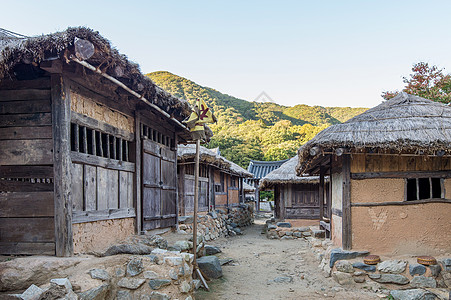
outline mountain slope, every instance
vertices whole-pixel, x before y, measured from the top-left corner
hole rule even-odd
[[[281,105],[274,103],[263,103],[249,102],[220,92],[211,88],[201,86],[192,81],[165,71],[160,71],[147,74],[156,84],[175,96],[186,99],[192,103],[198,98],[204,100],[213,110],[219,122],[210,126],[215,134],[208,147],[220,147],[222,155],[246,168],[250,159],[265,160],[275,160],[288,158],[295,155],[297,148],[326,127],[343,122],[365,111],[367,108],[332,107],[310,106],[302,104],[291,107]]]

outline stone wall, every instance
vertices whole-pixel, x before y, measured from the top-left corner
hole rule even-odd
[[[237,207],[230,208],[228,213],[224,210],[218,209],[205,215],[198,216],[198,233],[202,235],[206,241],[213,240],[219,237],[229,236],[233,236],[241,234],[241,230],[240,227],[244,227],[252,224],[254,216],[253,211],[253,206],[248,204],[242,204]],[[183,232],[191,234],[192,232],[192,217],[188,216],[189,217],[179,217],[180,221],[179,230]]]
[[[193,291],[200,283],[192,278],[193,266],[193,255],[179,252],[160,249],[154,249],[150,255],[118,255],[101,258],[84,257],[76,258],[39,257],[21,258],[0,264],[0,282],[7,284],[9,279],[13,280],[17,274],[21,274],[20,280],[28,279],[19,286],[17,278],[10,284],[4,286],[0,285],[0,291],[18,291],[25,289],[21,294],[8,295],[0,293],[0,298],[9,296],[13,299],[113,299],[121,300],[130,299],[141,299],[145,300],[156,299],[169,299],[192,300]],[[24,276],[30,273],[30,277]]]
[[[324,238],[325,234],[324,230],[313,229],[308,226],[297,227],[293,227],[290,222],[276,222],[269,219],[266,223],[266,234],[267,238],[272,239],[276,239],[287,240],[303,238],[312,237],[312,236],[320,238]]]

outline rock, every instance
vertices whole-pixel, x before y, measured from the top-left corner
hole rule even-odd
[[[293,228],[293,231],[298,232],[305,232],[310,231],[310,228],[305,226],[306,227],[299,227]]]
[[[349,261],[345,260],[341,260],[336,263],[335,266],[337,270],[338,271],[348,273],[354,273],[354,269],[352,265]]]
[[[184,299],[186,300],[192,300],[194,299],[190,296],[189,296]]]
[[[63,287],[66,291],[67,293],[70,290],[72,290],[72,285],[69,280],[68,278],[54,278],[56,279],[51,279],[50,282],[51,284],[55,284],[55,285]]]
[[[303,232],[302,231],[302,236],[305,237],[310,237],[312,235],[311,232],[307,231]]]
[[[22,293],[20,297],[24,300],[38,300],[44,292],[44,290],[33,284],[30,287]]]
[[[410,283],[411,286],[415,288],[435,288],[437,287],[437,283],[435,279],[430,277],[426,277],[421,275],[422,276],[417,276],[413,277]]]
[[[375,272],[376,270],[376,266],[372,265],[365,264],[361,262],[356,262],[351,265],[355,268],[356,268],[369,272]]]
[[[219,259],[221,266],[224,265],[229,264],[227,263],[233,262],[233,259],[229,258],[224,258],[226,259]]]
[[[164,260],[165,263],[171,266],[175,266],[182,265],[184,261],[184,259],[182,257],[165,257]]]
[[[144,274],[144,278],[149,279],[155,279],[160,277],[156,272],[152,271],[144,271],[143,276]]]
[[[95,279],[99,279],[105,281],[106,281],[110,280],[110,276],[106,270],[102,269],[91,269],[89,272],[91,278]]]
[[[384,261],[378,264],[377,270],[385,273],[398,274],[399,274],[405,271],[407,265],[407,261],[397,260],[387,260],[389,261]]]
[[[293,234],[294,233],[290,231],[286,231],[285,234],[287,236],[292,236]]]
[[[368,277],[373,280],[379,283],[393,283],[402,285],[406,284],[410,283],[409,282],[408,278],[402,275],[398,274],[368,274]]]
[[[151,289],[156,290],[160,289],[161,287],[166,286],[171,284],[171,280],[165,279],[150,279],[148,283],[151,288]]]
[[[133,290],[138,289],[141,285],[145,283],[146,279],[134,278],[123,277],[125,278],[121,278],[117,283],[118,286],[121,287]]]
[[[277,226],[273,224],[269,224],[268,226],[268,230],[275,229],[277,228]]]
[[[290,276],[278,276],[280,277],[276,277],[273,281],[276,283],[289,283],[293,282],[293,278]]]
[[[234,228],[238,227],[238,224],[234,223],[236,222],[231,222],[230,225]]]
[[[292,227],[291,223],[287,222],[277,222],[276,225],[278,227],[290,228]]]
[[[148,258],[149,258],[152,263],[159,264],[160,260],[158,256],[154,254],[150,254],[145,256]]]
[[[437,264],[438,265],[430,265],[429,267],[431,271],[431,275],[434,277],[436,277],[440,274],[441,270],[441,266]]]
[[[182,293],[187,293],[191,290],[191,286],[187,281],[183,281],[183,283],[182,281],[179,287],[179,291]]]
[[[411,276],[418,275],[423,275],[426,271],[426,267],[420,264],[410,264],[409,267],[409,272]]]
[[[205,256],[198,259],[197,258],[197,263],[202,272],[208,277],[212,279],[216,279],[222,277],[222,269],[219,260],[216,256]]]
[[[330,262],[329,266],[332,268],[334,265],[336,261],[341,260],[352,259],[360,256],[364,256],[370,253],[367,251],[356,251],[342,250],[341,248],[337,248],[332,250],[330,256]]]
[[[358,283],[364,283],[365,281],[365,277],[363,276],[355,276],[357,277],[353,277],[355,282]]]
[[[169,277],[174,280],[177,280],[178,278],[178,272],[176,270],[172,269],[169,272]],[[184,269],[182,266],[181,268],[184,274]]]
[[[409,289],[407,290],[394,290],[390,291],[390,295],[392,296],[394,300],[432,300],[436,299],[435,295],[427,291],[420,289]]]
[[[168,250],[159,248],[155,248],[157,249],[153,249],[151,252],[151,254],[155,255],[158,254],[163,254],[168,252]]]
[[[175,242],[173,248],[180,251],[185,251],[190,249],[193,248],[193,243],[185,240],[180,240]]]
[[[444,270],[448,272],[451,272],[451,258],[447,258],[439,261],[441,262],[439,263],[442,263],[444,267]]]
[[[153,300],[170,300],[171,297],[166,294],[158,292],[153,291],[151,294],[150,299]]]
[[[44,293],[40,296],[39,300],[50,299],[57,299],[65,297],[68,292],[72,291],[72,289],[67,289],[65,285],[59,285],[55,283],[50,283],[50,287],[44,291]]]
[[[312,230],[312,233],[315,238],[325,238],[325,230]]]
[[[178,218],[179,222],[179,223],[188,224],[192,224],[194,220],[194,217],[192,216],[181,216]]]
[[[216,212],[214,211],[212,211],[207,214],[210,215],[212,218],[213,219],[215,220],[218,219],[218,216]]]
[[[58,299],[59,300],[78,300],[79,298],[76,293],[71,290],[63,297]]]
[[[353,277],[350,273],[346,273],[337,271],[335,272],[333,272],[332,275],[333,279],[341,285],[350,285],[354,284],[354,280]]]
[[[205,245],[206,255],[214,255],[218,253],[219,253],[223,252],[217,247],[209,245]]]
[[[96,255],[102,257],[123,254],[143,255],[148,254],[153,250],[153,247],[147,245],[139,244],[117,244],[119,245],[114,245],[108,248],[105,252],[101,253],[93,253]]]
[[[292,240],[295,238],[293,236],[289,236],[285,235],[286,236],[282,236],[281,239],[282,240]]]
[[[235,227],[237,228],[233,228],[233,232],[234,232],[238,235],[242,235],[243,234],[241,230],[242,229]]]
[[[193,262],[194,256],[193,254],[189,253],[183,253],[181,254],[183,258],[186,262]]]
[[[79,299],[82,300],[100,300],[107,299],[107,295],[111,286],[108,284],[103,284],[103,285],[96,287],[86,291],[79,294]]]
[[[116,298],[118,300],[133,300],[132,296],[129,291],[122,290],[118,290],[120,291],[117,291]]]
[[[142,259],[140,258],[135,257],[131,259],[127,265],[126,272],[128,277],[129,276],[136,276],[140,274],[143,270],[143,266]]]
[[[293,236],[297,238],[302,238],[302,232],[293,232]]]
[[[200,288],[202,284],[201,281],[202,280],[194,279],[193,281],[194,289],[196,290]]]

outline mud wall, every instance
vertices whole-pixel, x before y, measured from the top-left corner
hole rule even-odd
[[[114,110],[104,105],[98,103],[89,98],[82,95],[71,90],[71,110],[76,112],[106,123],[113,126],[134,133],[134,118],[126,115],[120,112]]]
[[[390,255],[404,254],[419,255],[443,255],[451,252],[451,210],[451,203],[425,203],[427,204],[392,206],[354,207],[351,208],[352,220],[352,248],[358,250],[367,250],[377,254]]]
[[[449,179],[445,179],[444,185],[445,193],[445,198],[447,199],[451,199],[451,178],[447,178]]]
[[[115,219],[73,224],[72,227],[73,231],[74,253],[84,253],[103,250],[112,244],[121,240],[123,240],[127,237],[135,233],[135,227],[134,218],[125,218],[123,219]]]
[[[363,203],[376,202],[378,203],[392,201],[404,201],[405,179],[392,178],[394,179],[375,179],[355,180],[351,180],[351,203]]]

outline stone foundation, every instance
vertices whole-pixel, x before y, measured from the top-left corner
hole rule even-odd
[[[311,229],[318,227],[316,226],[311,227],[307,226],[297,227],[292,227],[292,222],[277,222],[269,220],[266,223],[266,234],[267,238],[272,239],[280,239],[284,240],[289,239],[295,239],[312,237],[317,237],[321,238],[325,236],[325,231],[323,230]]]
[[[206,215],[198,216],[198,233],[207,241],[217,239],[218,237],[233,236],[241,234],[241,228],[253,224],[254,214],[252,205],[242,204],[240,206],[231,208],[227,214],[224,210],[218,209],[214,212],[210,212]],[[179,229],[182,233],[192,234],[192,224],[193,220],[192,216],[179,217],[180,222]]]

